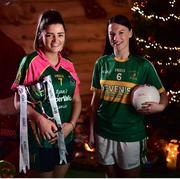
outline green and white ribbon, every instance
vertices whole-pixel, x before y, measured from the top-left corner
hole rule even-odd
[[[52,111],[54,119],[56,122],[56,124],[61,128],[60,132],[59,129],[57,133],[57,138],[59,151],[60,161],[59,163],[62,164],[64,160],[65,163],[67,163],[66,156],[67,151],[66,148],[64,139],[64,135],[63,133],[61,120],[58,107],[56,101],[56,99],[54,89],[52,83],[52,81],[51,76],[47,76],[43,79],[47,82],[47,87],[48,95]]]
[[[19,162],[19,172],[24,171],[22,172],[26,173],[26,166],[29,170],[30,169],[29,156],[29,150],[28,135],[27,112],[27,96],[25,88],[25,86],[21,85],[19,86],[18,87],[18,93],[20,97],[20,141]]]

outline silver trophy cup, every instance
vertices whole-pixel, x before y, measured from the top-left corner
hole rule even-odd
[[[49,119],[53,120],[53,118],[47,115],[45,111],[43,105],[43,103],[48,97],[47,84],[48,83],[44,80],[41,81],[36,83],[25,87],[25,88],[27,92],[27,96],[28,102],[34,106],[39,105],[40,109],[41,109],[42,115]]]

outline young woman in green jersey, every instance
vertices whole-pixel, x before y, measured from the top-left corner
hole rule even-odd
[[[136,42],[132,26],[128,18],[122,15],[116,15],[109,20],[107,26],[107,30],[106,45],[104,55],[97,60],[94,67],[91,88],[93,95],[91,104],[92,108],[92,114],[90,128],[89,145],[92,147],[95,143],[97,158],[98,162],[103,166],[108,177],[140,177],[140,167],[143,151],[142,147],[145,141],[146,136],[144,122],[144,115],[160,112],[164,110],[168,103],[168,98],[164,88],[152,64],[147,60],[138,54]],[[160,91],[160,103],[151,102],[144,104],[142,110],[136,111],[130,103],[130,95],[133,88],[138,85],[142,85],[147,84],[155,86]]]
[[[50,75],[52,80],[51,93],[54,88],[55,97],[53,102],[58,104],[53,109],[50,103],[52,98],[48,97],[41,101],[43,107],[46,114],[54,119],[54,120],[50,120],[50,118],[46,117],[41,109],[38,105],[28,105],[27,112],[29,123],[28,133],[31,158],[31,167],[39,171],[40,173],[39,177],[45,177],[52,178],[57,177],[59,178],[64,177],[70,165],[73,155],[73,145],[74,139],[73,130],[81,110],[81,101],[79,91],[79,80],[76,72],[73,63],[61,56],[65,41],[65,27],[64,22],[59,12],[55,10],[48,10],[43,12],[39,20],[35,38],[35,51],[24,57],[20,65],[16,79],[12,85],[12,89],[15,90],[21,85],[26,86],[30,86],[41,81]],[[58,130],[63,130],[63,134],[67,151],[66,156],[66,161],[61,158],[58,147],[60,146],[57,140],[57,134]],[[58,111],[61,119],[62,129],[59,129],[55,121],[55,115]],[[18,110],[20,107],[19,96],[16,91],[15,96],[15,105]],[[60,143],[61,145],[62,139]]]

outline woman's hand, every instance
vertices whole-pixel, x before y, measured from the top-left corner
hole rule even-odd
[[[28,110],[28,116],[30,120],[35,121],[39,128],[41,134],[44,139],[49,140],[52,138],[54,138],[56,136],[55,131],[59,130],[58,129],[57,125],[52,121],[48,119],[44,116],[36,111],[34,109],[32,106],[28,105],[27,112]]]
[[[67,122],[62,124],[62,129],[60,130],[63,130],[64,138],[66,138],[70,133],[71,132],[74,130],[74,127],[72,123],[71,122]],[[55,132],[55,137],[52,138],[48,141],[52,144],[55,143],[57,140],[57,136]]]
[[[52,121],[46,118],[42,115],[39,115],[38,120],[37,118],[37,123],[40,130],[40,132],[43,138],[47,140],[49,140],[56,137],[56,133],[55,133],[58,129],[57,125]]]
[[[146,115],[152,114],[160,112],[164,110],[165,106],[162,104],[154,102],[145,102],[144,104],[143,102],[141,109],[137,110],[139,112]]]
[[[168,97],[166,93],[161,93],[160,96],[160,101],[159,103],[153,102],[146,102],[142,104],[142,108],[137,111],[139,112],[146,115],[149,114],[151,114],[161,112],[165,109],[168,104]]]
[[[68,123],[63,123],[62,128],[63,126],[63,130],[64,138],[66,138],[70,133],[71,132],[73,131],[74,127],[72,124],[73,123],[68,122],[70,123],[66,122]]]

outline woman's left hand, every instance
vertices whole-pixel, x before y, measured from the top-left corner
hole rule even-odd
[[[66,138],[70,133],[71,132],[72,132],[74,128],[73,127],[72,123],[68,122],[67,123],[63,123],[63,127],[62,125],[63,129],[64,138]]]
[[[63,123],[62,125],[63,135],[64,133],[64,138],[66,138],[70,133],[73,129],[74,129],[72,124],[67,122],[68,123]],[[49,140],[49,143],[54,144],[57,140],[57,134],[56,137],[53,138]]]
[[[139,112],[146,115],[152,114],[163,111],[164,107],[164,105],[159,103],[153,102],[145,102],[144,104],[143,102],[141,109],[137,110]]]

